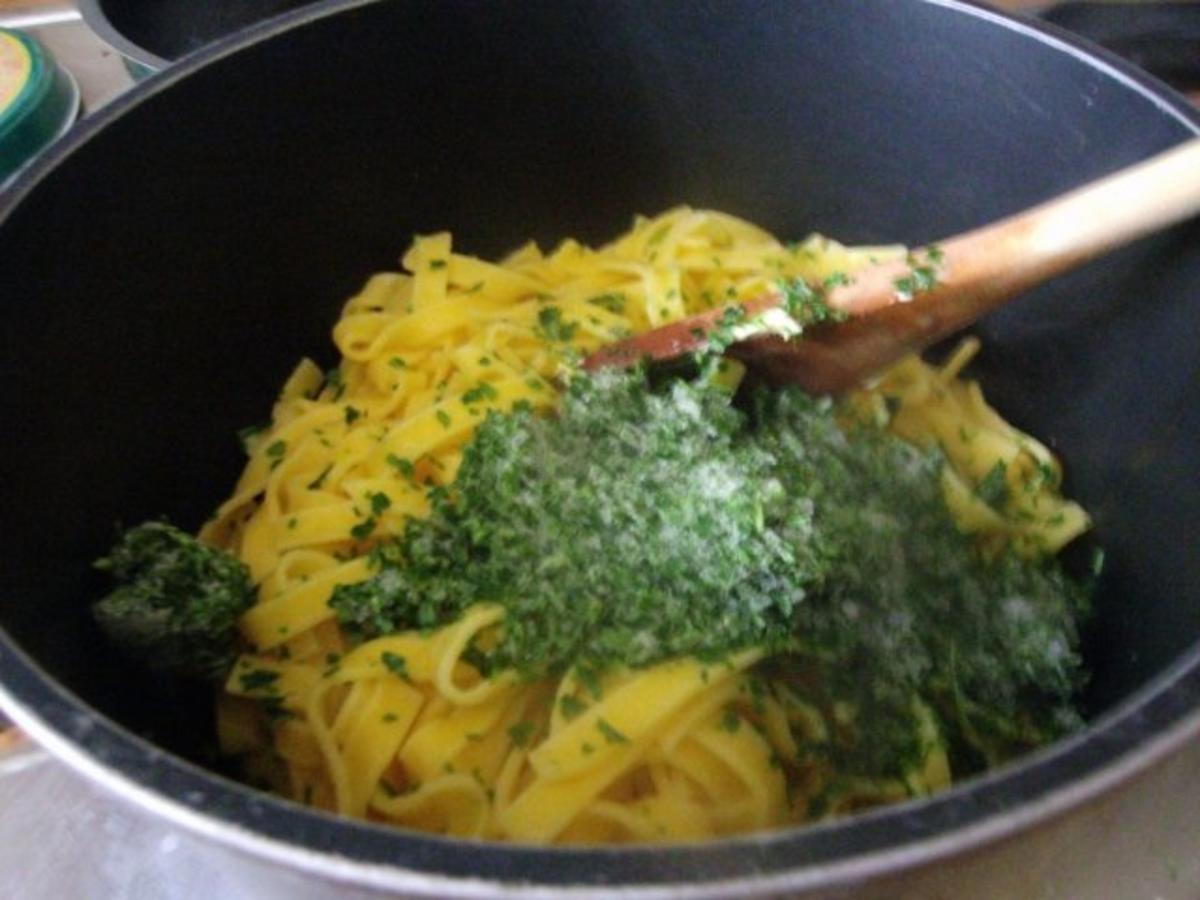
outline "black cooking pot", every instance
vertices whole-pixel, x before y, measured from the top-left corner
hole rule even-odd
[[[281,13],[314,3],[316,0],[75,0],[87,25],[132,63],[143,74],[161,69],[169,63],[214,41]]]
[[[1131,778],[1200,730],[1200,496],[1200,407],[1193,402],[1200,369],[1200,243],[1195,222],[1147,240],[1035,292],[979,327],[986,346],[976,373],[999,408],[1066,458],[1069,491],[1091,511],[1107,558],[1084,651],[1095,675],[1083,700],[1093,722],[1084,733],[941,796],[836,823],[696,846],[603,850],[548,850],[453,841],[336,819],[256,792],[207,771],[212,699],[142,675],[106,649],[87,612],[101,588],[88,564],[110,545],[115,524],[164,515],[196,527],[226,492],[242,466],[234,431],[263,417],[296,358],[329,352],[328,333],[342,302],[371,271],[391,266],[413,233],[452,228],[459,247],[488,257],[526,238],[605,240],[634,214],[685,202],[741,214],[787,237],[818,230],[850,242],[924,242],[1013,211],[1166,148],[1200,131],[1200,118],[1179,98],[1109,56],[1093,56],[1071,39],[952,0],[865,0],[725,3],[537,0],[438,3],[331,0],[208,49],[118,100],[47,154],[0,199],[0,282],[4,291],[0,389],[9,437],[0,449],[4,516],[0,584],[0,698],[9,713],[64,759],[160,815],[253,855],[339,879],[415,892],[484,894],[523,884],[746,894],[844,884],[1021,836]]]

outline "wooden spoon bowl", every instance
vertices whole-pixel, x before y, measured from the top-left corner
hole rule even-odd
[[[855,273],[846,283],[830,287],[823,298],[830,307],[848,315],[847,321],[810,327],[796,340],[765,334],[736,342],[727,351],[773,384],[797,384],[813,393],[837,394],[856,387],[907,353],[918,351],[958,331],[1032,287],[1132,241],[1200,213],[1200,139],[1193,139],[1150,159],[1062,195],[1033,208],[966,233],[915,250],[905,259],[878,264]],[[702,349],[727,314],[728,306],[682,319],[596,351],[583,361],[586,369],[672,359]],[[740,304],[748,322],[785,302],[782,290]]]

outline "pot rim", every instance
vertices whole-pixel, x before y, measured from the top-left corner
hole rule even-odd
[[[172,64],[172,60],[159,56],[136,43],[116,28],[101,7],[100,0],[76,0],[76,5],[86,25],[103,41],[128,59],[152,71],[159,71]]]
[[[933,862],[1010,837],[1061,815],[1131,780],[1200,734],[1200,640],[1187,649],[1176,661],[1077,734],[928,799],[884,808],[839,821],[696,844],[605,848],[551,848],[449,839],[335,817],[238,784],[165,752],[91,708],[46,673],[0,627],[0,708],[63,762],[154,815],[245,854],[312,873],[330,881],[427,896],[586,895],[623,897],[752,895],[844,886]],[[0,193],[0,227],[44,178],[120,116],[195,71],[275,35],[379,0],[324,0],[250,27],[204,48],[141,83],[75,128]],[[1072,56],[1141,95],[1192,132],[1200,135],[1200,115],[1184,98],[1126,62],[1055,27],[1019,19],[967,0],[912,0],[983,19]],[[95,0],[79,0],[85,10]]]

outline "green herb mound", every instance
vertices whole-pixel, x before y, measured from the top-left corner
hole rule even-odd
[[[117,647],[155,669],[193,678],[218,681],[226,675],[236,656],[236,621],[251,604],[254,594],[246,567],[233,556],[203,544],[190,535],[164,522],[148,522],[125,532],[108,556],[97,561],[96,567],[110,572],[121,585],[93,606],[93,614],[103,631]]]
[[[556,418],[541,418],[526,410],[487,416],[468,447],[452,488],[433,490],[431,517],[410,523],[401,539],[376,548],[377,573],[363,583],[338,588],[331,601],[342,623],[366,637],[448,623],[477,601],[500,602],[507,612],[498,646],[470,651],[484,672],[513,666],[531,678],[578,665],[583,673],[615,664],[639,666],[682,654],[714,659],[746,646],[762,646],[775,655],[765,668],[823,710],[828,721],[845,721],[822,749],[843,771],[903,775],[926,753],[913,709],[918,697],[936,714],[959,773],[1000,761],[1078,726],[1071,699],[1082,681],[1076,627],[1086,596],[1052,561],[984,560],[952,521],[938,486],[942,455],[920,450],[873,428],[847,432],[834,420],[832,403],[792,390],[757,394],[744,414],[719,390],[676,380],[653,392],[642,375],[601,374],[574,379]]]
[[[785,663],[786,674],[827,708],[842,700],[856,710],[854,730],[828,748],[844,765],[863,772],[897,774],[918,763],[924,752],[914,727],[912,701],[916,695],[932,706],[950,743],[955,772],[972,771],[997,763],[1070,731],[1081,724],[1072,701],[1083,680],[1076,625],[1087,609],[1087,593],[1052,559],[1033,561],[1007,554],[991,562],[982,559],[970,539],[958,531],[943,499],[939,477],[944,458],[866,426],[847,432],[832,419],[829,404],[796,391],[758,394],[752,440],[778,460],[777,473],[791,502],[813,506],[816,527],[809,539],[827,573],[822,587],[796,612],[795,632],[799,648]]]
[[[452,491],[434,490],[432,516],[410,524],[401,542],[382,549],[380,573],[364,583],[339,588],[331,601],[342,622],[370,636],[449,621],[475,602],[494,601],[507,606],[503,640],[487,662],[492,666],[515,667],[532,676],[578,664],[593,668],[618,662],[638,666],[679,654],[716,655],[747,645],[783,646],[789,640],[795,612],[819,571],[786,534],[811,529],[810,514],[784,504],[770,454],[739,437],[744,423],[723,394],[676,381],[660,394],[649,393],[640,378],[606,374],[574,379],[557,418],[547,420],[523,409],[511,415],[489,414],[468,447]]]

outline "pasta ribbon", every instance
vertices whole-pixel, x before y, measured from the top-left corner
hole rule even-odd
[[[576,671],[528,682],[511,672],[481,673],[468,651],[505,628],[503,608],[482,598],[454,623],[359,642],[341,629],[328,602],[336,589],[371,577],[373,549],[428,512],[427,489],[453,482],[464,446],[487,414],[525,406],[549,412],[557,402],[556,382],[581,354],[652,327],[770,291],[779,279],[835,280],[877,261],[903,257],[902,246],[848,248],[819,235],[787,246],[751,223],[716,212],[680,207],[653,218],[638,218],[628,232],[596,250],[569,239],[548,252],[528,243],[497,263],[465,255],[446,232],[415,238],[398,271],[377,273],[346,303],[332,336],[342,359],[330,372],[303,360],[284,383],[268,426],[246,438],[248,460],[237,485],[200,536],[245,561],[257,586],[256,603],[239,622],[250,651],[237,660],[217,709],[222,747],[295,800],[332,811],[444,834],[532,842],[602,843],[695,840],[771,827],[944,789],[951,773],[933,712],[914,700],[922,754],[902,779],[838,778],[821,750],[854,713],[820,706],[781,683],[764,683],[754,671],[763,651],[751,647],[722,661],[670,659],[644,669],[606,672],[599,685],[584,686]],[[1046,447],[1006,423],[961,374],[979,345],[970,338],[940,367],[909,357],[847,402],[848,414],[881,424],[910,442],[945,452],[945,499],[959,525],[991,552],[1053,553],[1089,526],[1083,509],[1060,496],[1061,468]],[[732,362],[716,377],[732,391],[744,370]]]

